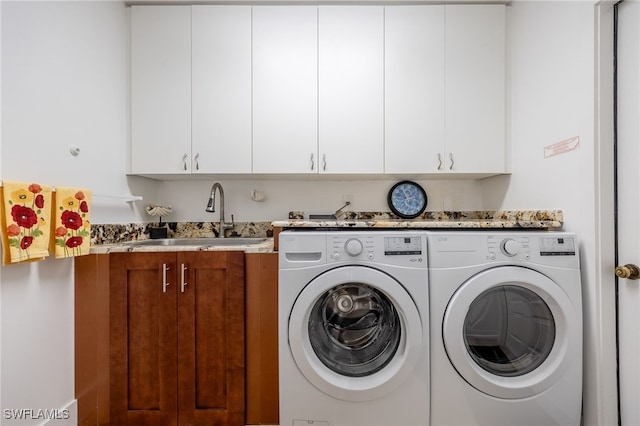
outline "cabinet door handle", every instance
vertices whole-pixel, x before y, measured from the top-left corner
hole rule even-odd
[[[186,153],[185,153],[182,158],[183,166],[183,170],[187,171],[187,164],[186,160],[188,156],[187,155]]]
[[[167,282],[167,271],[171,270],[170,269],[167,265],[168,264],[163,264],[162,272],[162,276],[163,282],[162,281],[163,289],[163,293],[165,293],[167,292],[167,288],[170,284],[171,283]]]
[[[451,152],[449,155],[450,163],[450,165],[449,170],[453,170],[454,166],[453,154]]]
[[[185,282],[185,273],[188,268],[184,265],[186,264],[182,264],[181,267],[181,292],[184,293],[185,291],[185,287],[187,286],[187,282]]]
[[[323,154],[322,161],[323,159],[323,171],[326,171],[327,162],[326,161],[326,154]]]
[[[439,152],[437,156],[438,163],[437,170],[441,170],[442,164],[442,160],[441,155]]]
[[[310,159],[310,170],[313,171],[315,167],[314,156],[313,152],[312,154],[311,152]]]
[[[198,160],[199,156],[199,152],[198,154],[197,152],[194,158],[195,168],[197,170],[199,170],[199,164]]]

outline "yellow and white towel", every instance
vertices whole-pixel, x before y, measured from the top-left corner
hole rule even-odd
[[[90,254],[90,216],[92,192],[88,189],[69,187],[56,187],[54,199],[55,208],[54,217],[54,249],[56,258],[63,258]]]
[[[50,186],[21,182],[3,181],[0,206],[3,211],[0,215],[3,251],[2,265],[23,262],[41,260],[49,255],[49,245],[51,234],[52,190]]]

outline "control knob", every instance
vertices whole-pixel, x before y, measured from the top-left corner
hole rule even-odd
[[[511,257],[516,255],[520,252],[522,248],[520,243],[512,239],[506,239],[501,242],[501,250],[506,256],[510,256]]]
[[[349,255],[353,257],[357,256],[361,254],[363,250],[363,246],[361,242],[358,239],[352,238],[348,240],[347,240],[345,244],[345,252]]]

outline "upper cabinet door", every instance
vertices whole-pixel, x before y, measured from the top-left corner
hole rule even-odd
[[[319,137],[320,173],[383,173],[383,142],[384,76],[384,10],[382,6],[319,6]]]
[[[253,6],[253,173],[317,173],[318,167],[317,154],[317,101],[317,78],[318,72],[317,43],[317,6]]]
[[[445,108],[446,118],[446,150],[445,155],[447,172],[499,173],[506,171],[505,122],[505,76],[506,26],[504,5],[453,5],[445,7],[446,76],[445,80],[446,102]]]
[[[251,173],[251,6],[214,6],[192,6],[192,132],[192,173]]]
[[[190,168],[191,127],[191,6],[131,6],[131,107],[132,121],[131,172],[135,174],[158,173],[190,173]]]
[[[440,162],[437,157],[442,155],[445,137],[444,132],[445,79],[444,6],[387,6],[385,12],[385,173],[437,173]]]

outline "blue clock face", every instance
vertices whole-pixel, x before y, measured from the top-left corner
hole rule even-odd
[[[404,181],[395,185],[391,190],[388,197],[389,206],[395,214],[403,218],[414,218],[420,215],[425,210],[427,203],[427,197],[423,188],[414,182]]]

